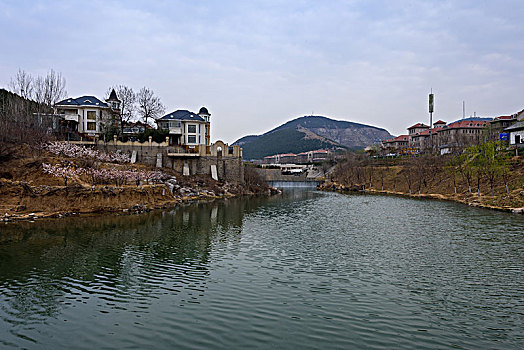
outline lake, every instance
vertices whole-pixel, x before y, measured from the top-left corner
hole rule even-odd
[[[0,348],[57,349],[154,349],[314,349],[387,348],[524,349],[524,216],[485,210],[447,202],[374,195],[345,195],[305,189],[288,189],[281,195],[268,198],[245,198],[181,206],[171,211],[124,216],[73,217],[53,220],[0,225]]]

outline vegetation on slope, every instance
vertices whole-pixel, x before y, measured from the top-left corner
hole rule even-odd
[[[305,133],[294,129],[282,129],[262,136],[253,141],[243,145],[243,155],[244,159],[262,159],[266,156],[282,153],[298,153],[325,148],[333,148],[334,143],[320,139],[307,138]]]
[[[340,148],[361,149],[368,145],[391,136],[385,129],[347,121],[339,121],[320,116],[306,116],[289,121],[284,124],[261,135],[250,135],[237,140],[234,144],[242,146],[244,150],[243,154],[245,159],[261,159],[265,156],[286,153],[297,153],[315,150],[321,148]]]
[[[426,196],[452,200],[474,205],[489,206],[500,208],[524,208],[524,160],[522,156],[514,156],[514,151],[505,151],[496,141],[477,146],[471,146],[462,153],[454,155],[438,156],[426,155],[389,159],[369,158],[363,155],[349,154],[345,160],[339,163],[325,187],[339,189],[363,189],[379,192],[400,194],[425,197]]]

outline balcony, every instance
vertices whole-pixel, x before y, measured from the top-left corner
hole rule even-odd
[[[65,121],[74,121],[78,123],[79,121],[79,115],[75,114],[64,114],[60,115],[63,116]]]
[[[169,127],[169,134],[174,135],[181,135],[182,133],[182,127]]]

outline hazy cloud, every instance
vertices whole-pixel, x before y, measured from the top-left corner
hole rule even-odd
[[[493,115],[512,113],[523,108],[524,48],[523,1],[328,1],[263,1],[243,2],[159,1],[145,2],[93,1],[88,3],[69,1],[1,1],[0,30],[5,34],[0,37],[0,85],[6,86],[19,67],[33,74],[43,73],[51,67],[65,75],[70,95],[93,94],[102,96],[109,85],[125,84],[137,89],[146,85],[160,96],[169,111],[181,108],[196,110],[205,104],[213,115],[212,137],[230,142],[246,134],[262,132],[292,118],[311,113],[381,126],[396,134],[403,133],[409,124],[427,120],[427,95],[432,87],[436,95],[436,118],[448,121],[457,120],[462,114],[462,101],[466,100],[468,114]]]

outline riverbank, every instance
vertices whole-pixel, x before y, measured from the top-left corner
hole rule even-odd
[[[206,201],[250,195],[259,195],[263,191],[255,192],[247,191],[241,186],[234,186],[227,184],[214,189],[204,185],[202,181],[196,186],[181,186],[172,193],[166,184],[145,185],[136,187],[132,186],[84,186],[77,184],[69,186],[50,186],[46,185],[32,186],[22,181],[11,181],[3,179],[0,182],[0,219],[6,222],[44,218],[57,218],[75,215],[111,213],[127,214],[144,212],[156,209],[162,209],[174,207],[179,204],[197,201]]]
[[[386,161],[375,161],[367,159],[358,161],[352,160],[338,165],[331,178],[321,185],[320,189],[345,193],[350,192],[362,192],[378,194],[403,196],[413,198],[426,198],[450,201],[487,209],[524,214],[524,165],[522,157],[515,157],[509,161],[504,174],[499,174],[493,178],[493,184],[489,182],[486,174],[453,172],[444,158],[434,157],[425,159],[401,159]]]
[[[235,184],[213,180],[210,176],[203,175],[183,176],[170,169],[151,168],[144,165],[124,163],[118,164],[71,157],[58,156],[47,152],[36,154],[31,149],[23,147],[9,159],[2,161],[0,175],[0,219],[6,222],[44,218],[56,218],[73,215],[112,213],[126,214],[173,207],[179,204],[196,201],[205,201],[249,195],[271,194],[273,190],[263,183],[240,183]],[[65,166],[75,171],[89,162],[89,170],[64,178]],[[46,171],[46,163],[55,168],[56,174]]]
[[[468,196],[464,194],[451,195],[435,193],[408,193],[396,191],[375,189],[373,188],[367,188],[363,185],[354,185],[349,187],[333,182],[325,182],[319,186],[319,189],[326,191],[330,191],[340,193],[362,193],[397,196],[410,198],[431,199],[450,201],[481,208],[506,212],[511,212],[517,214],[524,214],[524,207],[518,207],[520,208],[505,206],[498,206],[486,204],[482,202],[482,199],[479,199],[475,193]]]

